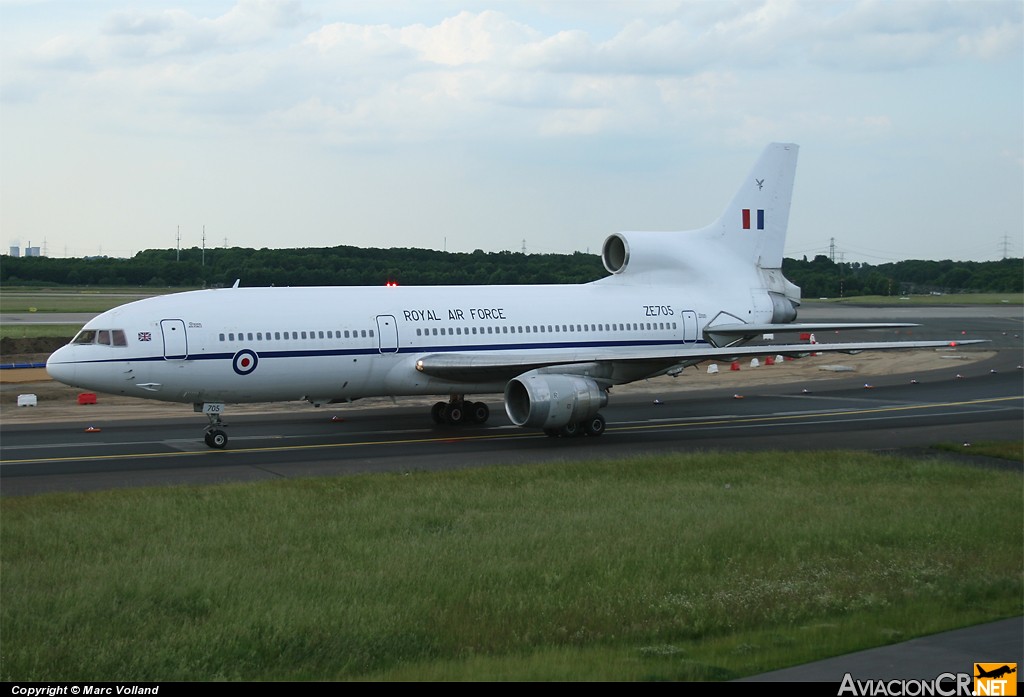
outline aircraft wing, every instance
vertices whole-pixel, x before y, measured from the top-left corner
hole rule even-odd
[[[705,337],[712,343],[719,346],[726,345],[730,340],[747,339],[763,334],[800,332],[805,333],[831,331],[871,329],[895,329],[916,327],[921,325],[914,323],[804,323],[800,324],[788,323],[749,324],[745,323],[710,325],[704,329]]]
[[[704,344],[693,346],[682,345],[662,348],[583,348],[573,351],[529,351],[518,353],[441,353],[426,355],[417,360],[416,369],[425,374],[442,379],[471,382],[511,379],[524,372],[535,369],[584,364],[625,363],[650,364],[654,373],[678,364],[690,365],[710,360],[730,360],[744,357],[777,355],[798,356],[821,352],[854,353],[865,351],[935,348],[954,348],[988,342],[986,340],[968,340],[964,341],[918,341],[860,342],[821,344],[775,344],[717,347]]]

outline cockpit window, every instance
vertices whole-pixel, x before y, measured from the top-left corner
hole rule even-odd
[[[107,329],[99,330],[86,330],[82,329],[75,337],[72,341],[73,344],[80,345],[97,344],[109,346],[127,346],[126,331],[120,329],[112,330]]]

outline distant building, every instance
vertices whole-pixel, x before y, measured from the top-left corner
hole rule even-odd
[[[25,257],[40,257],[41,255],[40,251],[40,247],[26,247],[25,252]]]
[[[10,256],[15,257],[20,257],[20,247],[16,245],[12,245],[10,248]]]

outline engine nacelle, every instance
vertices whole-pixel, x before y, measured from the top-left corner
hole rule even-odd
[[[685,249],[679,238],[686,233],[670,232],[618,232],[607,237],[602,246],[602,262],[607,271],[613,274],[621,274],[628,269],[631,274],[662,270],[678,270],[688,265],[687,260],[679,256]]]
[[[596,415],[599,409],[607,405],[608,399],[607,393],[592,379],[576,375],[552,374],[530,371],[510,381],[505,388],[505,411],[514,425],[547,429],[560,428],[570,423],[582,422]]]

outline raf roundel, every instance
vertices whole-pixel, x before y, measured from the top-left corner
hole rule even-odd
[[[233,359],[233,370],[240,375],[247,375],[253,372],[257,366],[258,362],[258,355],[253,351],[248,349],[244,349],[237,352]]]

